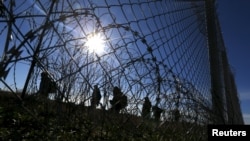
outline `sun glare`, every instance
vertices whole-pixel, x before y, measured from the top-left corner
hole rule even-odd
[[[104,52],[104,45],[105,47],[104,42],[104,40],[102,36],[98,33],[96,34],[92,34],[88,37],[87,38],[86,47],[87,45],[88,49],[91,53],[95,53],[100,55],[101,54]]]

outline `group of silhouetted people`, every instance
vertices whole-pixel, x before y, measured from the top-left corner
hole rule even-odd
[[[128,102],[127,101],[127,96],[123,94],[123,93],[119,87],[115,86],[113,89],[113,99],[111,100],[110,101],[111,106],[112,104],[111,111],[118,113],[127,106]],[[162,109],[157,106],[158,105],[152,106],[152,105],[148,97],[145,97],[142,109],[142,114],[141,114],[144,119],[151,119],[151,109],[153,113],[153,115],[155,120],[159,121],[160,119],[161,114],[163,111]],[[91,101],[91,106],[94,108],[100,104],[101,96],[100,91],[97,85],[95,85],[94,88]]]
[[[152,105],[148,97],[146,97],[145,96],[143,105],[142,110],[142,117],[145,119],[151,119],[151,111],[152,109],[154,119],[157,121],[161,120],[160,119],[161,114],[163,111],[162,109],[157,106],[158,105],[152,106]]]
[[[113,90],[113,99],[111,100],[110,101],[111,106],[112,104],[111,111],[118,113],[128,105],[128,100],[126,95],[124,95],[119,87],[115,86]],[[158,121],[160,120],[161,114],[163,111],[162,109],[157,106],[158,105],[152,106],[152,105],[148,97],[146,97],[145,96],[144,101],[142,108],[142,114],[141,114],[144,119],[151,119],[151,111],[152,109],[154,119]],[[91,101],[91,105],[95,108],[100,103],[101,97],[100,91],[97,85],[95,85],[94,88],[92,97]]]
[[[111,106],[112,104],[111,111],[117,112],[115,113],[118,113],[127,106],[127,96],[122,93],[121,89],[116,86],[113,89],[113,99],[111,100],[110,101]],[[92,95],[91,102],[91,107],[94,108],[100,104],[101,96],[100,91],[97,85],[95,85],[94,88]]]
[[[113,99],[109,101],[112,106],[110,110],[116,113],[118,113],[123,109],[125,109],[128,104],[128,100],[126,95],[124,94],[123,93],[119,87],[115,86],[113,89]],[[144,119],[151,119],[151,109],[155,120],[159,120],[162,112],[164,111],[156,105],[154,106],[153,107],[148,97],[145,97],[142,109],[142,114],[141,114]],[[45,96],[48,96],[48,93],[52,93],[56,91],[56,85],[54,81],[52,81],[51,77],[50,79],[47,72],[43,72],[41,75],[40,89],[40,93]],[[94,85],[94,87],[91,99],[91,105],[90,107],[94,109],[100,104],[101,96],[100,90],[98,87],[98,85]]]

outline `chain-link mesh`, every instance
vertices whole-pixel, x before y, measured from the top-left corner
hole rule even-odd
[[[70,129],[64,129],[68,134],[78,132],[82,139],[91,140],[117,140],[200,140],[205,138],[206,128],[204,127],[209,121],[212,104],[209,55],[207,40],[205,1],[173,0],[139,0],[135,1],[127,0],[65,0],[61,1],[57,0],[47,1],[35,0],[19,1],[10,0],[1,3],[0,34],[3,54],[0,68],[3,86],[13,90],[21,89],[21,98],[26,97],[26,93],[33,95],[38,95],[46,88],[50,100],[43,102],[45,111],[55,113],[57,120],[62,122],[56,122],[59,128],[68,125]],[[116,114],[109,110],[115,107],[113,87],[118,87],[123,95],[127,97],[126,106],[121,108]],[[101,95],[100,104],[95,102],[97,109],[89,108],[93,99],[94,85],[98,86]],[[141,117],[145,97],[148,97],[151,106],[146,119]],[[46,72],[50,80],[43,82],[40,73]],[[160,109],[160,116],[157,121],[155,109]],[[52,86],[56,88],[57,93],[47,90]],[[56,137],[60,133],[55,129],[48,129],[53,131]],[[49,122],[54,118],[44,118],[44,121]],[[71,119],[66,125],[65,121],[67,117]],[[37,113],[36,109],[30,112]]]

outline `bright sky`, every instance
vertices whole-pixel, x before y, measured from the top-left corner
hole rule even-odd
[[[217,8],[225,44],[228,51],[228,57],[231,65],[235,73],[235,77],[238,89],[243,115],[245,118],[245,124],[250,124],[250,85],[249,87],[250,81],[250,53],[250,26],[249,28],[250,22],[250,0],[217,0],[218,3]]]

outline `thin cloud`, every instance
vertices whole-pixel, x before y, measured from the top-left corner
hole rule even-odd
[[[250,125],[250,114],[243,114],[244,123],[248,125]]]
[[[239,99],[242,100],[250,100],[250,90],[247,91],[239,92]]]

